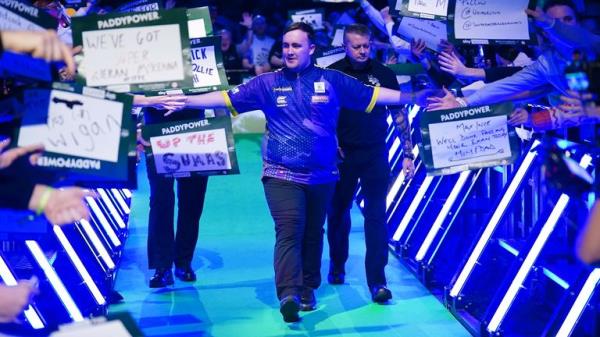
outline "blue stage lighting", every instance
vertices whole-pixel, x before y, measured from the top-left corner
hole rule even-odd
[[[96,284],[93,280],[78,255],[60,227],[58,226],[53,226],[53,230],[64,249],[78,272],[83,280],[84,283],[88,288],[95,300],[98,305],[105,305],[106,301]]]
[[[570,199],[566,194],[562,194],[542,228],[541,231],[524,260],[497,308],[496,309],[486,329],[491,333],[496,332],[506,315],[525,279],[529,273],[534,263],[549,237],[553,231],[558,220],[563,213]],[[580,166],[585,169],[590,165],[592,158],[588,155],[584,155],[580,162]]]
[[[35,260],[41,268],[52,287],[54,289],[60,300],[69,314],[72,320],[76,322],[83,321],[84,319],[79,309],[66,289],[63,283],[54,270],[36,241],[30,240],[26,240],[25,243]]]
[[[573,305],[569,311],[558,332],[557,331],[556,337],[567,337],[571,335],[576,324],[590,300],[600,280],[600,268],[596,268],[591,272],[576,299]]]
[[[515,195],[518,188],[521,184],[527,172],[532,166],[537,155],[537,152],[531,151],[541,144],[537,139],[533,144],[519,167],[502,198],[498,206],[495,210],[473,250],[455,282],[452,286],[448,296],[456,297],[460,294],[467,280],[500,221],[508,205]]]

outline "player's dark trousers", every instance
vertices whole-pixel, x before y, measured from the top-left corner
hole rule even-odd
[[[150,269],[165,268],[171,268],[174,262],[177,267],[185,268],[191,264],[199,232],[199,221],[202,213],[208,178],[204,176],[197,176],[181,178],[166,178],[157,174],[152,169],[147,168],[150,190],[150,205],[148,231],[148,260]],[[177,227],[175,232],[174,222],[175,198],[174,183],[177,179],[177,198],[178,204]]]
[[[389,172],[388,153],[384,146],[377,149],[347,149],[343,152],[345,157],[339,166],[340,172],[340,179],[337,184],[328,214],[328,220],[327,235],[330,248],[330,271],[337,273],[345,273],[345,264],[348,258],[349,250],[349,235],[351,227],[350,211],[358,185],[358,179],[360,179],[362,194],[364,198],[364,232],[366,244],[366,250],[365,265],[368,287],[387,284],[384,270],[388,260],[388,236],[386,222],[386,198],[389,179]]]
[[[274,178],[264,177],[263,182],[266,199],[275,224],[276,241],[274,252],[274,258],[275,280],[278,298],[281,299],[289,295],[299,295],[303,287],[316,288],[320,285],[321,281],[320,269],[323,244],[323,227],[327,210],[334,188],[335,182],[324,184],[310,185],[296,183]]]

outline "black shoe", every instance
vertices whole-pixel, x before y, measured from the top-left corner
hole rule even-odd
[[[345,274],[343,273],[331,273],[331,271],[328,275],[328,283],[331,284],[337,285],[344,284],[345,282]]]
[[[386,288],[386,286],[381,285],[379,286],[375,286],[371,288],[371,292],[372,298],[373,301],[380,304],[388,302],[392,297],[392,294],[390,290]]]
[[[173,285],[174,283],[173,277],[171,269],[157,268],[159,269],[156,269],[155,273],[150,280],[149,285],[150,288],[161,288],[165,287],[169,285]]]
[[[175,270],[175,276],[182,281],[187,282],[193,282],[197,280],[196,275],[192,268],[188,266],[189,267],[181,268],[176,267]]]
[[[280,301],[280,311],[283,317],[284,321],[289,323],[296,322],[300,320],[298,313],[300,309],[299,301],[297,296],[289,295],[285,297]]]
[[[314,290],[311,288],[305,288],[302,292],[300,299],[300,310],[303,311],[312,311],[316,309],[316,299],[314,294]]]

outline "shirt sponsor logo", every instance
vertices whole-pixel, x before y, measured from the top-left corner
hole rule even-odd
[[[317,93],[325,93],[325,83],[323,82],[314,82],[314,92]]]
[[[371,85],[376,86],[380,86],[380,81],[375,77],[371,74],[369,74],[368,77],[368,81]]]
[[[276,100],[276,103],[277,107],[286,107],[288,105],[287,101],[287,97],[285,96],[278,96]]]
[[[311,102],[314,104],[326,104],[330,101],[328,96],[322,95],[313,95],[311,98]]]
[[[274,87],[273,90],[275,92],[291,92],[294,90],[290,87]]]

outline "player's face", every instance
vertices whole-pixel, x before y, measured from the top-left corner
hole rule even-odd
[[[283,37],[283,56],[286,67],[292,71],[299,72],[307,68],[312,63],[311,57],[315,49],[315,45],[311,43],[306,32],[297,29],[285,33]]]
[[[547,9],[546,14],[554,19],[558,20],[564,24],[571,25],[577,25],[576,15],[574,11],[571,7],[563,5],[557,5],[551,7]]]
[[[369,58],[370,54],[370,40],[369,36],[361,35],[354,33],[346,33],[344,39],[344,46],[346,54],[352,62],[358,63],[362,63],[366,62]]]

